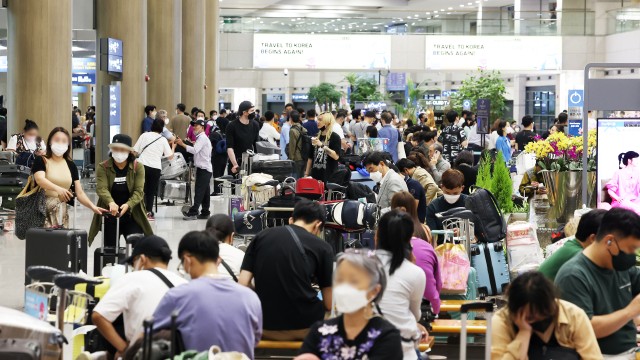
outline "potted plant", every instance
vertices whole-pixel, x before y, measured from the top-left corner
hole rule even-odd
[[[597,130],[590,130],[588,136],[588,147],[587,151],[588,159],[587,169],[583,169],[582,159],[583,155],[583,138],[579,136],[567,136],[560,132],[550,135],[546,140],[538,139],[528,144],[524,152],[535,155],[537,162],[538,179],[543,182],[548,192],[548,199],[554,210],[560,223],[568,221],[576,209],[582,208],[582,171],[587,170],[588,192],[588,207],[595,207],[595,200],[594,192],[596,185],[596,165],[595,152],[597,137]]]

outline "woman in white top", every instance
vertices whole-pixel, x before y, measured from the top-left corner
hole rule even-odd
[[[492,150],[496,148],[496,143],[500,135],[498,133],[499,126],[502,120],[499,117],[493,124],[488,138],[487,147],[488,150]]]
[[[221,262],[218,266],[218,271],[221,276],[231,278],[237,283],[245,253],[239,249],[233,246],[234,225],[229,216],[222,214],[216,214],[209,218],[206,224],[206,230],[214,236],[219,242],[219,247],[220,251],[219,255]]]
[[[277,146],[277,143],[280,139],[280,133],[276,129],[273,123],[274,117],[274,113],[270,111],[266,111],[264,115],[265,120],[263,123],[261,128],[259,132],[259,137],[265,139],[270,143]]]
[[[150,132],[144,133],[140,136],[133,149],[137,154],[140,162],[144,165],[145,169],[144,199],[147,212],[147,216],[150,221],[154,221],[154,215],[152,211],[153,202],[155,194],[157,194],[162,166],[161,165],[161,160],[163,156],[167,156],[171,161],[173,158],[173,153],[166,138],[161,134],[166,123],[160,119],[156,119],[153,123]]]
[[[382,315],[400,331],[404,356],[404,360],[413,360],[418,359],[416,348],[421,340],[426,340],[428,336],[427,330],[421,325],[417,323],[421,316],[421,304],[426,284],[426,277],[424,272],[417,266],[408,260],[411,255],[411,248],[410,241],[413,235],[414,223],[410,215],[400,210],[391,210],[380,218],[376,237],[378,250],[375,252],[383,264],[388,277],[387,288],[379,304]]]

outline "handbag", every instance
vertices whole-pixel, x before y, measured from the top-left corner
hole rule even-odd
[[[445,239],[444,243],[436,247],[435,251],[437,256],[439,265],[442,282],[441,294],[465,294],[467,290],[467,284],[470,268],[470,261],[464,245],[460,244],[456,244],[451,240]]]
[[[15,236],[22,240],[25,239],[27,230],[34,227],[43,227],[45,223],[46,213],[46,208],[45,191],[39,186],[37,185],[32,174],[28,179],[27,184],[16,198]]]

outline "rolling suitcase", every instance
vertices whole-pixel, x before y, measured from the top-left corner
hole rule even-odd
[[[491,302],[476,302],[478,303],[463,304],[461,307],[461,312],[460,353],[459,360],[467,360],[467,321],[469,312],[474,311],[484,312],[486,315],[487,326],[486,330],[484,358],[486,360],[491,360],[491,354],[492,326],[492,320],[494,308],[494,304]]]
[[[295,191],[297,195],[307,198],[311,200],[323,200],[325,193],[325,187],[324,182],[311,178],[301,178],[296,182],[296,186]]]
[[[74,204],[73,217],[73,225],[74,229],[50,228],[32,228],[27,230],[25,239],[26,243],[25,256],[25,271],[29,266],[36,265],[42,265],[49,266],[67,272],[77,273],[81,271],[87,273],[88,243],[88,235],[86,230],[76,228],[76,210]],[[25,274],[25,285],[30,283],[29,277]],[[52,279],[41,279],[41,281],[48,282],[52,282]]]
[[[29,177],[31,173],[31,169],[24,166],[14,164],[0,163],[0,177],[15,177],[25,179]]]
[[[14,164],[16,160],[16,153],[12,151],[0,151],[0,163],[3,163]]]
[[[287,178],[293,176],[294,168],[294,162],[290,160],[274,160],[270,161],[253,161],[251,165],[251,173],[263,173],[268,174],[273,176],[273,178],[281,182],[282,182]]]
[[[105,223],[107,216],[102,219],[102,245],[94,251],[94,261],[93,276],[96,277],[102,275],[102,269],[108,264],[118,264],[126,259],[127,255],[127,248],[119,246],[120,238],[120,217],[116,216],[116,247],[105,247]]]
[[[188,171],[188,165],[184,157],[181,153],[175,152],[173,160],[163,157],[161,161],[161,167],[162,167],[160,179],[165,180],[174,179],[182,175]]]
[[[15,210],[15,200],[17,196],[22,190],[24,186],[0,186],[0,195],[2,199],[2,205],[1,203],[2,208],[11,210]]]
[[[503,242],[498,242],[494,243],[480,243],[471,245],[471,266],[477,270],[478,278],[478,294],[480,298],[488,296],[494,296],[502,294],[510,282],[510,278],[509,271],[504,250]]]
[[[256,143],[256,153],[259,154],[267,154],[265,155],[277,154],[279,155],[281,151],[279,147],[267,141],[259,141],[257,142]]]
[[[160,185],[158,188],[158,195],[161,199],[182,200],[187,199],[187,182],[178,180],[166,180],[162,179],[164,180],[160,180]]]
[[[0,360],[41,360],[41,349],[38,343],[31,340],[17,339],[2,339],[0,342]]]
[[[0,306],[0,360],[12,360],[23,359],[30,360],[34,359],[41,360],[58,360],[61,354],[63,342],[66,341],[59,330],[48,322],[40,320],[19,310],[9,308]],[[30,357],[33,352],[37,348],[37,357]]]
[[[26,179],[19,177],[14,176],[10,177],[5,177],[1,175],[0,176],[0,186],[18,186],[22,187],[26,184]]]

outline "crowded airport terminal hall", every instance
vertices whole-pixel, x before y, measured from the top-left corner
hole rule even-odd
[[[0,360],[557,360],[640,359],[640,0],[0,0]]]

